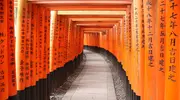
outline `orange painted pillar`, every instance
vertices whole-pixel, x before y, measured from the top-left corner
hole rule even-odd
[[[90,32],[89,37],[89,45],[92,46],[93,46],[92,35]]]
[[[165,66],[165,98],[163,99],[168,100],[180,100],[179,91],[180,93],[179,86],[179,78],[177,77],[180,77],[179,74],[180,61],[179,63],[180,56],[180,44],[179,46],[180,41],[179,39],[180,33],[179,35],[180,29],[180,24],[179,26],[180,18],[180,11],[179,13],[180,5],[180,1],[178,0],[166,0],[166,35],[166,48]]]
[[[121,61],[122,67],[125,71],[124,64],[124,28],[123,24],[124,22],[123,17],[120,22],[120,29],[121,33],[120,36],[120,40],[121,46],[120,44],[121,52]]]
[[[73,42],[74,40],[73,44],[74,42],[73,47],[74,45],[74,58],[73,56],[74,60],[77,56],[78,47],[77,49],[78,45],[77,43],[78,41],[77,34],[78,36],[77,29],[78,28],[74,23],[73,27],[73,30],[75,34],[74,35]]]
[[[64,22],[64,24],[65,28],[64,26],[65,39],[65,63],[69,62],[68,61],[68,55],[67,57],[68,49],[68,18],[65,17]]]
[[[56,69],[60,67],[59,64],[60,66],[59,56],[60,58],[59,51],[59,32],[60,30],[59,29],[60,25],[59,27],[60,23],[59,25],[60,21],[60,17],[57,15],[56,25],[56,29],[54,30],[56,30],[55,35],[55,41],[54,39],[55,45],[54,46],[55,50],[55,54],[56,58],[55,56],[56,63],[54,63],[56,67]]]
[[[123,28],[123,19],[121,19],[120,22],[120,29],[119,42],[120,42],[118,48],[119,46],[120,51],[118,52],[120,52],[119,56],[119,60],[121,63],[123,65],[124,64],[123,59],[124,50],[123,52],[124,47],[123,49],[124,42],[123,44],[124,37],[123,39],[124,35]],[[124,66],[121,66],[123,67],[124,70]]]
[[[77,43],[75,43],[79,46],[76,47],[77,51],[76,52],[76,56],[78,57],[80,53],[80,32],[79,31],[80,27],[79,26],[75,26],[77,27],[76,31],[76,35]],[[83,46],[84,46],[84,45],[83,44]]]
[[[145,32],[144,21],[144,14],[143,5],[143,1],[139,1],[139,4],[142,6],[138,6],[139,10],[139,12],[142,12],[140,13],[139,14],[139,22],[140,28],[139,29],[140,37],[139,35],[140,40],[139,38],[140,44],[140,49],[139,47],[140,52],[139,50],[140,54],[140,82],[141,86],[140,84],[141,88],[140,89],[140,93],[142,100],[144,100],[144,74],[145,60],[145,34],[144,30]]]
[[[94,33],[95,38],[93,38],[95,43],[94,44],[97,48],[98,44],[98,42],[97,44],[98,40],[98,36],[96,32],[95,35]]]
[[[123,54],[124,60],[124,68],[127,74],[127,76],[129,81],[129,76],[130,78],[129,73],[127,62],[128,58],[128,48],[127,50],[128,46],[128,41],[127,28],[126,17],[124,17],[123,20],[124,21],[123,24],[124,28],[123,26],[124,30],[123,32],[124,34],[123,38],[124,36],[124,51],[123,49],[124,56]]]
[[[156,75],[155,71],[156,73],[155,58],[155,44],[156,46],[155,39],[155,25],[156,19],[155,21],[156,16],[155,18],[156,6],[155,7],[156,3],[156,0],[145,0],[143,1],[144,7],[144,17],[145,33],[145,70],[144,74],[145,78],[144,89],[144,100],[156,100]]]
[[[27,1],[25,0],[19,0],[18,2],[17,23],[17,28],[16,28],[17,30],[16,35],[17,33],[16,38],[16,53],[15,51],[16,55],[15,55],[16,57],[16,69],[17,73],[16,71],[17,79],[17,90],[19,91],[23,91],[25,88],[25,53],[26,37],[26,5]]]
[[[127,65],[129,72],[129,79],[131,82],[132,89],[135,93],[136,92],[135,89],[135,84],[134,86],[135,81],[134,83],[135,77],[134,78],[135,74],[134,76],[134,70],[132,69],[136,66],[132,66],[133,61],[132,60],[133,56],[131,55],[133,55],[132,48],[132,34],[133,34],[131,30],[133,29],[132,24],[133,26],[133,22],[132,17],[133,17],[132,12],[132,6],[128,6],[127,9],[127,14],[126,19],[127,17],[126,22],[127,26],[126,30],[127,28],[126,32],[127,31],[126,35],[127,33],[127,51],[128,49],[127,53],[128,51],[127,55],[128,53]],[[130,62],[132,63],[129,63]]]
[[[87,47],[89,44],[89,36],[90,35],[86,34],[87,40]]]
[[[81,34],[81,28],[78,26],[79,39],[79,48],[78,46],[79,50],[79,54],[81,54],[81,45],[84,49],[84,46],[83,41],[85,37],[84,38],[84,33]],[[81,43],[82,40],[82,45]],[[82,35],[82,36],[81,37],[81,35]]]
[[[75,49],[74,50],[74,45],[75,41],[74,40],[76,32],[75,34],[74,29],[74,24],[71,20],[71,24],[72,23],[70,27],[71,27],[70,30],[71,35],[72,35],[70,44],[71,46],[71,50],[70,48],[71,52],[71,60],[74,60],[74,55],[75,57],[74,53]]]
[[[27,88],[31,86],[30,71],[30,40],[31,36],[30,38],[31,32],[31,11],[32,5],[31,4],[27,4],[26,15],[27,13],[26,17],[27,15],[26,20],[27,18],[26,25],[26,30],[25,34],[26,38],[25,51],[25,87]],[[28,97],[27,95],[26,97]]]
[[[59,65],[58,66],[59,68],[62,67],[62,58],[61,60],[62,54],[62,35],[63,37],[62,32],[62,17],[60,16],[58,16],[59,20],[59,25],[58,29],[59,27],[58,40],[58,61]]]
[[[93,35],[94,34],[90,33],[90,41],[89,41],[92,47],[94,44]]]
[[[58,66],[62,67],[63,65],[64,60],[63,57],[63,52],[64,46],[63,48],[64,43],[63,38],[64,38],[63,25],[63,17],[62,16],[58,16],[60,17],[59,30],[59,57],[60,65]]]
[[[38,40],[38,45],[39,49],[38,47],[39,53],[38,57],[39,59],[38,72],[40,79],[43,79],[43,73],[44,73],[43,69],[44,63],[44,58],[43,60],[44,56],[44,8],[40,6],[39,5],[38,12],[39,12],[38,16],[39,14],[38,19],[39,23],[38,24],[39,28],[38,26],[39,30],[38,28],[38,35],[37,33],[39,41]]]
[[[46,8],[44,8],[44,26],[43,24],[44,28],[44,38],[43,36],[44,40],[43,43],[44,41],[44,49],[43,56],[44,54],[43,63],[44,61],[43,69],[44,73],[43,74],[43,78],[46,79],[47,78],[48,70],[49,69],[48,66],[49,66],[48,59],[49,57],[48,56],[49,52],[48,54],[49,44],[50,43],[49,40],[50,39],[49,36],[50,34],[48,29],[50,29],[47,27],[51,27],[47,25],[49,25],[48,21],[49,21],[48,17],[49,19],[50,10]]]
[[[67,40],[68,38],[67,45],[67,62],[68,62],[72,59],[70,58],[71,56],[71,42],[70,44],[71,40],[72,37],[71,36],[71,31],[70,30],[71,26],[71,22],[68,18],[67,23],[68,21],[67,34]]]
[[[115,41],[116,35],[116,26],[114,26],[112,30],[112,52],[115,57],[116,55],[115,56],[116,43],[116,39]]]
[[[89,34],[88,39],[88,43],[90,47],[91,45],[91,41],[90,43],[91,38],[91,34]]]
[[[88,45],[91,46],[90,39],[90,34],[88,34]]]
[[[77,43],[78,41],[77,35],[78,35],[77,31],[77,27],[74,23],[73,28],[75,30],[73,30],[75,34],[74,35],[74,39],[73,37],[74,45],[73,43],[74,49],[74,60],[77,56],[78,47],[77,49],[78,45]]]
[[[132,28],[130,29],[132,29],[132,33],[131,38],[132,39],[131,42],[132,46],[130,47],[132,47],[131,54],[131,61],[132,63],[130,64],[134,66],[131,66],[132,79],[133,83],[133,91],[137,94],[138,92],[138,88],[139,90],[138,85],[138,81],[139,83],[138,76],[139,78],[138,73],[139,73],[138,66],[139,68],[138,63],[138,61],[137,63],[138,59],[138,55],[139,55],[137,51],[138,40],[137,38],[139,33],[137,31],[138,28],[137,27],[138,22],[136,21],[138,21],[137,16],[137,8],[135,4],[137,1],[134,1],[132,7],[132,13],[131,11],[132,15],[132,25],[131,23]]]
[[[90,34],[87,35],[88,39],[88,42],[87,42],[90,47]]]
[[[81,47],[81,43],[80,45],[81,38],[80,31],[80,26],[77,26],[77,31],[76,29],[77,33],[77,38],[78,40],[77,45],[78,43],[78,48],[77,46],[78,52],[77,51],[78,55],[81,54],[81,49],[80,51]],[[84,49],[84,44],[82,44],[83,46]],[[84,34],[83,35],[84,37]],[[84,41],[84,38],[83,39]]]
[[[92,40],[93,34],[91,32],[89,36],[90,36],[89,42],[91,47],[92,45],[93,47],[93,41]]]
[[[132,84],[132,90],[134,88],[133,85],[134,85],[132,79],[133,79],[132,76],[132,71],[133,71],[131,67],[134,67],[128,62],[131,62],[131,36],[132,38],[131,33],[131,8],[132,7],[128,6],[127,11],[127,13],[124,20],[125,20],[125,26],[126,24],[125,28],[124,33],[125,31],[125,39],[124,37],[125,41],[125,57],[126,55],[125,60],[125,65],[127,69],[126,71],[128,76],[128,78],[130,82],[131,86]]]
[[[124,68],[127,74],[128,78],[129,81],[129,76],[127,62],[127,50],[128,52],[127,47],[127,43],[128,45],[127,40],[127,34],[126,29],[127,31],[126,26],[127,28],[126,22],[126,18],[124,15],[123,20],[123,30],[124,28],[123,33],[124,41],[123,39],[124,44],[123,42],[124,46],[123,48],[125,49],[123,51],[124,55],[123,53],[124,61]]]
[[[109,42],[108,41],[108,46],[107,50],[110,51],[111,45],[111,33],[110,29],[107,37],[107,38]]]
[[[47,39],[46,37],[47,41],[47,47],[46,45],[47,49],[47,55],[46,53],[47,57],[47,73],[49,76],[50,72],[50,26],[51,14],[51,10],[49,9],[48,8],[46,13],[47,15]]]
[[[64,29],[65,37],[64,43],[65,42],[64,48],[65,47],[64,51],[64,55],[65,63],[69,62],[68,61],[68,57],[67,59],[68,55],[67,57],[68,49],[68,18],[65,17],[64,22],[64,27],[65,25]]]
[[[95,42],[94,39],[95,35],[94,37],[95,34],[91,33],[91,40],[90,41],[92,46],[95,46]]]
[[[89,34],[89,45],[92,46],[92,34]]]
[[[36,65],[35,69],[36,75],[36,82],[38,82],[40,78],[39,73],[39,61],[40,63],[39,56],[40,52],[39,51],[39,40],[40,42],[39,37],[39,33],[38,35],[39,31],[40,28],[38,27],[40,27],[38,21],[39,23],[39,10],[38,12],[39,8],[39,5],[36,6],[38,7],[35,7],[37,11],[37,13],[35,13],[36,15],[35,19],[36,17],[36,22],[34,23],[38,24],[36,26],[36,33],[35,38],[36,36],[35,40],[36,38],[36,51],[35,49],[36,53],[35,51],[36,61]]]
[[[108,36],[109,42],[109,46],[108,51],[112,53],[112,27],[109,31],[109,38]]]
[[[92,35],[93,42],[92,40],[93,43],[94,41],[93,46],[96,46],[97,38],[97,34],[96,33],[92,33],[93,37]],[[95,40],[96,40],[96,41],[95,42]]]
[[[95,34],[97,35],[97,41],[96,44],[98,48],[99,46],[99,42],[100,44],[99,40],[100,38],[99,37],[99,33]]]
[[[166,30],[166,0],[158,0],[157,3],[157,17],[156,15],[157,21],[156,26],[156,30],[155,30],[157,34],[155,35],[156,39],[156,46],[157,44],[155,55],[156,55],[155,58],[156,63],[155,63],[157,67],[156,68],[156,78],[157,76],[156,81],[156,100],[164,100],[165,82],[165,57],[166,53],[165,52],[166,44],[165,40]]]
[[[81,54],[81,34],[80,29],[81,29],[79,25],[77,30],[78,34],[78,40],[79,38],[78,43],[79,46],[77,47],[78,49],[78,54]],[[82,38],[83,44],[82,42],[83,49],[85,44],[84,43],[85,37],[84,33],[82,34],[84,38]]]
[[[73,37],[72,44],[73,48],[72,53],[73,51],[73,61],[75,59],[77,50],[76,47],[77,45],[78,47],[77,42],[78,41],[76,37],[77,37],[77,31],[76,33],[77,28],[75,24],[73,22],[72,28],[72,32],[74,36]]]
[[[144,39],[143,34],[144,36],[144,32],[142,30],[145,28],[142,25],[142,20],[144,19],[142,15],[143,13],[142,14],[143,10],[142,12],[143,3],[142,0],[136,0],[133,5],[134,10],[133,14],[134,13],[134,40],[131,40],[135,42],[133,45],[134,45],[134,56],[135,58],[134,63],[135,63],[134,65],[136,66],[135,71],[136,79],[135,83],[136,89],[136,94],[142,98],[143,99],[144,82],[144,48],[143,44]]]
[[[54,40],[55,36],[54,38],[55,32],[55,25],[57,16],[57,12],[55,11],[51,11],[51,20],[50,33],[50,72],[53,72],[55,68],[54,67],[54,61],[55,63],[54,54]]]
[[[84,44],[86,47],[87,43],[87,34],[84,34]]]
[[[82,30],[79,26],[79,30],[78,30],[80,38],[79,43],[80,44],[79,47],[79,54],[83,52],[84,46],[83,44],[84,34],[82,31]]]
[[[36,65],[37,61],[36,56],[36,52],[37,48],[36,43],[36,39],[37,31],[36,33],[37,22],[36,24],[37,19],[36,21],[37,15],[37,5],[33,4],[32,6],[31,15],[31,34],[30,38],[31,36],[30,41],[31,42],[30,49],[31,47],[30,52],[30,71],[31,69],[30,74],[32,87],[33,86],[37,85],[36,84],[37,78],[35,78],[36,76]]]
[[[90,41],[92,46],[94,46],[95,42],[94,44],[95,41],[94,40],[94,35],[95,34],[91,33],[91,40]]]
[[[63,65],[64,66],[66,62],[66,57],[65,59],[66,55],[66,41],[65,43],[66,38],[65,27],[66,29],[65,25],[65,21],[66,19],[63,15],[62,17],[62,37],[63,35],[62,40],[62,48],[63,46],[62,50],[63,54],[62,52]]]
[[[104,42],[105,35],[108,33],[105,34],[101,33],[101,48],[104,48],[105,50],[105,40]]]
[[[102,43],[103,45],[102,39],[103,35],[102,37],[102,33],[100,33],[100,48],[102,48]]]
[[[119,52],[118,47],[118,41],[120,40],[119,37],[119,28],[118,23],[114,25],[116,25],[116,26],[114,30],[115,32],[114,40],[115,44],[115,47],[114,52],[116,56],[117,62],[119,58],[118,57],[118,50]]]
[[[53,47],[54,51],[53,55],[54,53],[54,59],[53,57],[54,63],[54,69],[55,71],[58,67],[58,46],[59,40],[58,42],[59,28],[59,22],[58,15],[56,15],[55,29],[54,38],[54,46]]]
[[[116,30],[116,38],[115,36],[116,42],[116,51],[115,49],[117,59],[120,64],[120,58],[122,51],[121,53],[120,44],[121,46],[120,41],[120,33],[121,35],[120,30],[120,22],[119,22],[115,25],[117,25]]]
[[[106,37],[107,33],[108,34],[106,30],[106,34],[103,34],[102,32],[102,42],[101,40],[102,44],[102,49],[103,47],[106,51],[106,39],[105,41]]]
[[[77,53],[77,57],[81,52],[80,53],[81,49],[80,51],[81,46],[80,48],[80,43],[81,39],[80,41],[81,37],[80,34],[79,30],[80,32],[80,28],[81,27],[77,26],[77,31],[76,29],[77,35],[77,41],[78,39],[77,44],[78,45],[76,49],[78,50]],[[82,44],[83,46],[84,48],[84,44]],[[84,41],[84,39],[82,40]],[[84,37],[84,34],[83,35]],[[84,43],[85,42],[83,42],[83,43]]]
[[[73,53],[72,54],[73,46],[72,47],[73,37],[72,28],[73,24],[72,21],[69,20],[69,31],[68,29],[69,36],[68,34],[69,38],[69,61],[73,60],[72,59]]]
[[[1,8],[0,11],[1,12],[3,13],[0,13],[0,52],[1,50],[0,55],[0,85],[1,83],[0,88],[0,99],[4,100],[8,99],[8,94],[9,96],[8,91],[8,45],[7,47],[8,41],[8,30],[7,32],[8,26],[7,26],[9,19],[8,21],[9,16],[6,16],[9,14],[7,13],[8,7],[7,9],[8,2],[5,0],[1,0],[0,3],[1,4],[0,7]]]
[[[125,29],[126,31],[125,21],[125,17],[123,17],[122,20],[122,29],[121,27],[122,31],[122,36],[121,34],[122,40],[122,48],[123,52],[122,50],[123,54],[122,56],[123,56],[122,60],[123,58],[122,62],[123,68],[126,72],[127,76],[128,76],[126,62],[126,56],[127,58],[126,53],[126,34]]]
[[[108,41],[109,29],[104,37],[103,41],[104,41],[105,50],[109,49],[108,48],[108,44],[107,41]]]
[[[15,41],[14,22],[14,0],[7,0],[7,4],[8,2],[7,7],[8,7],[7,12],[7,19],[8,19],[7,23],[9,24],[7,24],[8,28],[7,26],[8,38],[8,51],[9,51],[8,55],[9,53],[8,58],[8,71],[9,75],[8,79],[9,77],[8,81],[9,85],[8,86],[8,93],[10,97],[13,96],[15,96],[17,94],[16,79],[16,72],[15,57]],[[0,97],[1,97],[1,93],[0,92]],[[0,37],[1,39],[1,35]],[[1,68],[1,64],[0,66]],[[1,99],[3,98],[0,98]]]
[[[45,58],[46,62],[45,60],[46,64],[46,78],[47,76],[48,75],[50,71],[49,70],[49,65],[50,59],[49,61],[50,57],[49,58],[50,54],[50,9],[46,8],[45,17],[45,30],[46,34],[45,39],[46,44],[45,42],[46,47],[45,45],[46,49],[46,51],[44,55],[46,55],[46,60]]]

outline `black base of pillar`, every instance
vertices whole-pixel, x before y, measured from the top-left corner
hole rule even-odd
[[[25,100],[25,91],[23,89],[22,91],[18,91],[18,96],[19,100]]]
[[[36,86],[32,86],[30,92],[31,100],[37,100],[36,95]]]
[[[40,81],[37,81],[36,84],[36,100],[40,100]]]
[[[31,100],[30,95],[30,87],[29,87],[25,89],[25,100]]]
[[[18,91],[17,95],[9,97],[8,100],[50,100],[50,96],[55,90],[56,89],[61,86],[74,71],[80,64],[82,62],[83,58],[83,52],[79,55],[72,61],[67,62],[64,66],[62,66],[54,71],[48,74],[46,79],[41,79],[38,81],[37,81],[35,86],[33,86],[29,87],[24,90],[20,91]]]
[[[11,96],[7,99],[10,100],[19,100],[18,95],[14,95],[16,96]]]

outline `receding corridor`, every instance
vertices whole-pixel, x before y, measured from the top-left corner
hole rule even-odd
[[[180,100],[180,44],[180,0],[0,0],[0,100]]]
[[[73,83],[71,87],[64,96],[62,100],[116,100],[116,98],[113,81],[111,73],[111,69],[109,68],[108,64],[103,57],[99,54],[95,53],[91,51],[85,50],[84,52],[86,56],[86,61],[82,64],[84,64],[84,68],[80,74]]]

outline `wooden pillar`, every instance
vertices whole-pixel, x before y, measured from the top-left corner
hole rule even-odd
[[[26,36],[26,7],[27,3],[26,5],[27,1],[25,0],[19,0],[18,3],[18,7],[17,22],[16,43],[16,69],[17,73],[16,71],[17,79],[17,90],[19,91],[23,91],[25,88],[25,51],[26,39],[25,34]]]
[[[31,36],[30,38],[31,32],[31,9],[32,5],[31,4],[27,4],[27,8],[26,12],[27,16],[26,27],[26,33],[25,31],[26,35],[25,33],[26,37],[26,39],[25,50],[26,48],[25,53],[25,87],[28,88],[32,85],[31,84],[30,79],[31,81],[30,77],[31,79],[30,74],[30,40]]]
[[[144,43],[144,35],[143,37],[144,33],[143,31],[144,27],[141,25],[143,24],[142,21],[144,19],[142,15],[143,13],[143,8],[142,10],[143,4],[142,0],[135,0],[133,5],[134,13],[133,11],[134,15],[134,22],[133,20],[134,27],[133,32],[134,30],[133,37],[134,40],[131,40],[135,42],[133,45],[134,45],[133,51],[134,49],[134,56],[135,58],[134,63],[135,63],[134,65],[136,66],[135,70],[136,80],[135,84],[136,88],[136,93],[139,97],[140,95],[142,100],[143,98],[144,82],[144,45],[143,47]]]
[[[54,39],[55,29],[55,25],[57,16],[57,12],[55,11],[51,11],[51,24],[50,31],[51,29],[50,36],[50,72],[53,72],[55,70],[54,65],[54,59],[55,61],[54,56]]]
[[[180,57],[180,47],[179,43],[180,43],[179,39],[180,25],[179,26],[180,18],[180,11],[179,13],[180,5],[179,6],[180,2],[179,0],[166,0],[166,35],[166,52],[165,50],[166,54],[165,62],[166,60],[165,67],[165,98],[163,99],[168,100],[178,100],[180,99],[179,92],[179,78],[178,80],[179,74],[179,69],[180,65],[179,61]]]
[[[156,100],[156,91],[155,93],[156,89],[156,75],[155,71],[156,73],[155,58],[155,44],[156,46],[155,39],[155,27],[156,19],[155,21],[156,16],[155,18],[156,6],[156,0],[145,0],[143,1],[144,7],[144,20],[145,24],[144,22],[145,28],[145,72],[144,74],[145,78],[144,82],[145,80],[144,96],[144,100]]]
[[[47,13],[46,11],[47,17],[47,73],[49,76],[50,70],[50,23],[51,17],[51,13],[50,9],[47,9]]]
[[[7,8],[8,6],[7,13],[7,20],[8,18],[7,24],[8,22],[7,26],[8,25],[7,29],[8,35],[8,52],[9,50],[8,57],[8,71],[9,75],[8,84],[9,84],[8,89],[9,93],[8,91],[10,97],[12,97],[16,95],[17,95],[16,78],[16,72],[15,57],[15,38],[14,23],[14,0],[7,0]]]
[[[0,99],[4,100],[8,99],[9,94],[8,91],[8,65],[9,65],[8,58],[8,48],[9,46],[7,45],[8,43],[9,34],[8,29],[9,28],[8,25],[8,21],[11,22],[7,19],[9,18],[7,11],[8,13],[8,7],[7,9],[8,2],[5,0],[1,0],[0,3],[0,9],[1,7],[0,12],[0,52],[1,50],[0,55]],[[12,31],[12,30],[13,29],[9,30]]]
[[[156,28],[155,32],[156,30],[155,38],[156,36],[156,45],[155,43],[156,47],[155,58],[156,64],[155,62],[156,68],[156,100],[164,100],[165,83],[165,58],[166,52],[165,54],[166,43],[165,39],[166,35],[166,0],[158,0],[157,3],[157,10],[156,17],[157,19]]]

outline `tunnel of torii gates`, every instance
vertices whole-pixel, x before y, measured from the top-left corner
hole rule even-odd
[[[83,57],[83,49],[84,47],[100,49],[112,54],[124,70],[125,72],[132,90],[141,100],[180,100],[180,75],[180,62],[180,40],[179,42],[180,36],[180,0],[83,0],[30,0],[0,0],[0,100],[48,100],[50,94],[53,90],[61,85],[68,76],[80,63]]]

